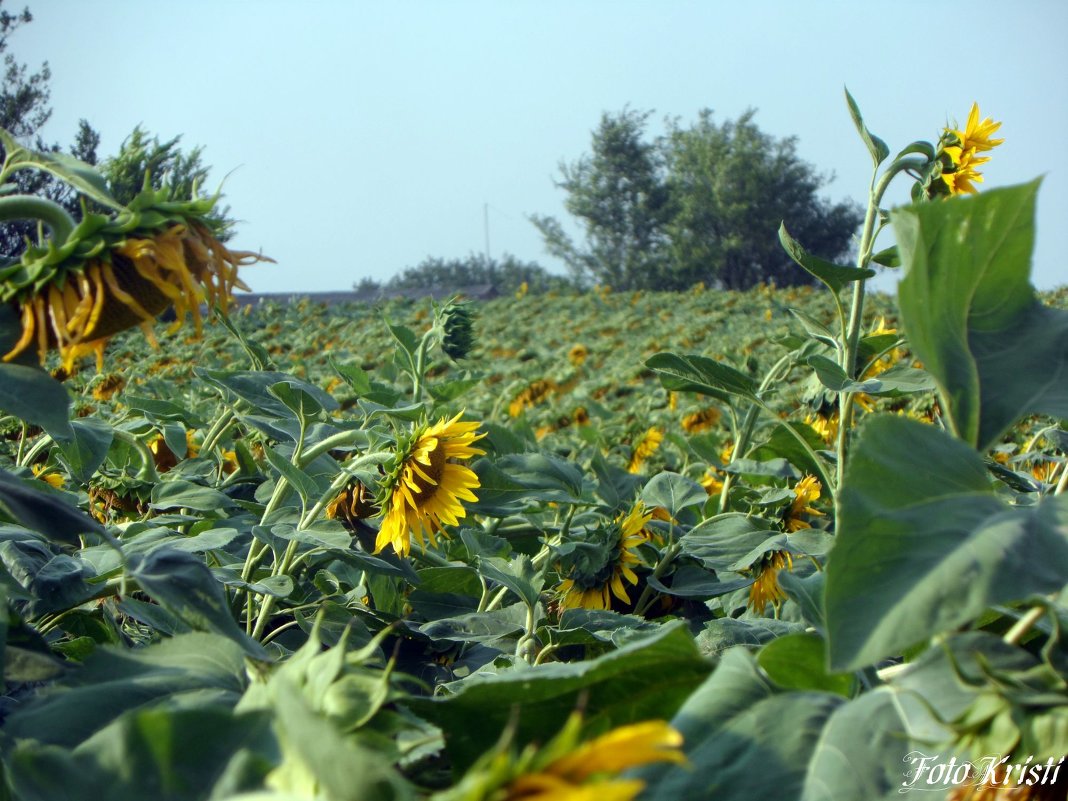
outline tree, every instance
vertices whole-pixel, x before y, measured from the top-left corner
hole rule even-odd
[[[563,180],[556,184],[569,193],[564,206],[585,227],[586,245],[580,248],[571,241],[558,221],[549,217],[533,217],[550,254],[562,259],[577,279],[591,279],[621,289],[682,289],[699,282],[740,290],[766,280],[789,286],[815,280],[795,265],[780,247],[776,233],[784,220],[792,235],[812,251],[833,259],[846,254],[852,235],[863,217],[855,203],[832,204],[816,194],[830,180],[798,157],[795,138],[776,139],[760,131],[752,120],[755,110],[746,111],[737,121],[716,125],[709,110],[701,111],[697,122],[686,129],[676,121],[668,122],[668,135],[649,143],[642,138],[648,114],[626,110],[616,115],[605,114],[593,136],[593,154],[562,168]]]
[[[0,52],[3,56],[3,83],[0,89],[0,126],[17,138],[33,140],[33,146],[37,151],[59,152],[59,145],[46,143],[38,133],[51,117],[49,82],[51,75],[48,63],[44,62],[38,71],[30,73],[26,65],[18,62],[13,54],[6,52],[9,36],[33,19],[28,9],[14,14],[2,8],[4,0],[0,0]],[[36,170],[21,170],[12,175],[13,191],[23,194],[42,195],[60,204],[77,217],[80,211],[78,197],[67,185],[47,174]],[[27,237],[36,237],[36,225],[28,221],[13,221],[0,224],[0,260],[16,258],[23,251]],[[69,153],[90,164],[96,164],[96,149],[99,144],[99,134],[83,119]],[[0,146],[0,160],[6,154]]]
[[[545,268],[534,262],[523,262],[508,253],[500,259],[491,259],[482,254],[472,254],[462,259],[446,259],[429,257],[416,266],[407,268],[390,279],[383,287],[372,279],[364,279],[353,287],[358,291],[367,292],[380,289],[390,290],[439,288],[454,290],[467,286],[486,284],[491,285],[502,294],[515,292],[525,282],[529,292],[538,293],[554,289],[564,289],[572,286],[566,277],[550,274]]]
[[[581,283],[589,279],[620,289],[654,288],[666,268],[670,254],[666,228],[672,216],[669,191],[665,179],[663,156],[659,143],[643,141],[644,128],[650,113],[625,109],[616,115],[604,114],[592,137],[593,154],[570,165],[560,164],[562,178],[556,185],[569,193],[564,206],[583,226],[586,239],[585,247],[576,246],[555,218],[534,215],[531,220],[542,233],[548,253],[564,261],[573,277]]]
[[[852,235],[862,220],[861,208],[850,202],[833,204],[816,194],[830,180],[797,156],[797,137],[776,139],[760,131],[753,121],[755,110],[748,110],[736,121],[715,125],[710,110],[701,111],[697,122],[687,129],[672,123],[666,142],[666,158],[675,213],[668,230],[671,243],[673,284],[688,285],[701,281],[731,289],[744,289],[762,281],[773,281],[779,286],[811,283],[816,279],[796,266],[783,250],[775,233],[784,220],[792,235],[809,250],[834,260],[847,254]]]

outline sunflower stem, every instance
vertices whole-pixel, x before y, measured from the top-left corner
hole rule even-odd
[[[654,568],[651,578],[659,580],[681,550],[680,542],[676,541],[669,545]],[[645,587],[635,606],[635,614],[642,617],[655,599],[656,593],[648,582]]]
[[[203,441],[202,449],[207,453],[211,453],[224,433],[236,416],[236,414],[232,408],[227,407],[223,413],[212,425],[207,432]]]
[[[1025,635],[1043,615],[1046,611],[1046,606],[1040,604],[1032,608],[1012,626],[1008,632],[1002,637],[1004,642],[1011,645],[1018,645]]]
[[[21,220],[29,219],[41,221],[50,229],[53,241],[58,245],[64,244],[76,226],[75,221],[63,207],[47,198],[29,195],[15,195],[0,198],[0,221]]]

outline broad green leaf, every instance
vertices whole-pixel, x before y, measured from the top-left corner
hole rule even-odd
[[[582,502],[584,498],[584,477],[580,469],[572,462],[545,453],[520,453],[502,457],[498,462],[499,467],[507,473],[511,478],[530,490],[535,498],[544,501],[571,503]]]
[[[242,646],[251,657],[263,659],[265,654],[261,647],[249,638],[232,617],[222,586],[204,562],[195,555],[167,548],[160,548],[143,557],[135,557],[130,560],[128,571],[130,578],[157,603],[195,630],[215,633],[227,637]]]
[[[80,193],[111,209],[120,210],[124,207],[109,193],[105,178],[92,166],[67,154],[59,152],[38,152],[22,147],[8,131],[0,129],[0,140],[3,144],[9,165],[44,170],[72,186]]]
[[[13,415],[28,423],[39,426],[59,442],[69,440],[73,435],[69,418],[70,398],[65,387],[40,368],[16,364],[0,363],[0,411]]]
[[[5,721],[5,734],[17,739],[30,739],[71,749],[126,711],[166,700],[175,705],[186,699],[190,702],[235,704],[246,683],[245,653],[238,645],[226,638],[206,633],[181,634],[139,649],[106,646],[97,649],[84,665],[15,710]]]
[[[412,699],[408,702],[423,716],[442,727],[446,734],[446,747],[456,770],[462,771],[496,742],[517,709],[515,743],[519,746],[534,741],[543,742],[560,729],[581,698],[585,700],[585,723],[594,731],[650,718],[669,716],[708,673],[709,666],[699,655],[686,628],[677,622],[596,659],[583,662],[548,664],[494,674],[477,674],[464,681],[447,685],[452,694],[432,699]],[[475,719],[479,726],[469,725]]]
[[[280,400],[298,419],[307,425],[324,412],[323,405],[308,392],[284,380],[268,386],[267,391]]]
[[[982,458],[966,444],[930,426],[896,416],[874,417],[862,430],[851,457],[841,491],[837,538],[826,568],[826,622],[832,668],[842,670],[860,668],[899,653],[911,645],[974,620],[990,606],[1061,590],[1068,575],[1068,496],[1044,499],[1033,507],[1011,507],[996,496]]]
[[[807,360],[809,365],[813,367],[821,383],[827,388],[837,392],[860,392],[875,396],[896,397],[906,394],[931,391],[936,388],[931,375],[925,371],[905,365],[896,365],[875,377],[857,381],[849,379],[838,364],[823,356],[812,356]]]
[[[533,566],[530,557],[521,554],[509,560],[497,557],[479,557],[477,561],[478,569],[485,577],[507,587],[519,597],[527,606],[534,607],[537,603],[545,576]]]
[[[182,423],[191,428],[200,428],[205,425],[203,420],[191,411],[176,403],[166,400],[123,394],[123,402],[131,411],[138,412],[148,420],[154,423],[177,422]]]
[[[80,536],[86,534],[105,536],[104,530],[93,518],[56,495],[36,489],[32,483],[21,480],[5,471],[0,469],[0,508],[26,528],[36,531],[49,538],[73,546],[80,546]]]
[[[695,392],[729,402],[732,396],[737,396],[750,400],[756,400],[756,384],[749,376],[721,362],[699,355],[681,355],[669,352],[660,352],[644,362],[647,367],[660,375],[662,385],[668,390]]]
[[[229,497],[215,489],[180,479],[161,481],[152,487],[150,508],[161,510],[185,508],[203,512],[218,511],[232,506],[233,502]]]
[[[835,264],[810,254],[795,240],[791,237],[783,222],[778,232],[780,242],[787,253],[796,263],[827,286],[835,295],[848,283],[875,277],[875,271],[868,268],[860,268]]]
[[[759,665],[777,685],[786,689],[803,690],[815,690],[836,693],[848,698],[853,693],[856,681],[851,673],[829,673],[826,668],[825,644],[819,635],[807,633],[797,633],[777,638],[763,647],[757,655]]]
[[[662,507],[674,518],[684,509],[706,502],[709,496],[701,485],[691,479],[677,473],[663,472],[653,477],[643,488],[641,496],[647,507]]]
[[[107,456],[114,438],[114,432],[110,424],[100,418],[86,418],[70,421],[74,436],[70,440],[58,441],[61,455],[73,476],[79,483],[87,484]]]
[[[270,732],[270,716],[262,711],[233,715],[228,709],[208,706],[201,708],[135,710],[112,723],[72,751],[29,741],[20,743],[10,757],[10,781],[19,798],[28,801],[55,801],[77,797],[102,801],[129,801],[136,798],[182,801],[229,797],[241,791],[258,789],[273,766],[271,760],[277,747]]]
[[[901,317],[911,348],[937,383],[942,405],[953,432],[973,446],[986,451],[1017,419],[1033,412],[1068,418],[1068,311],[1047,308],[1039,302],[1029,281],[1034,234],[1035,204],[1039,181],[985,192],[977,196],[911,206],[894,211],[891,215],[906,271],[898,292]]]
[[[757,798],[784,801],[888,801],[898,797],[906,768],[904,756],[921,744],[917,732],[930,732],[931,717],[921,698],[882,687],[849,702],[837,694],[813,690],[785,692],[774,686],[760,670],[755,657],[739,647],[726,652],[716,670],[680,709],[671,722],[683,736],[688,766],[681,770],[674,766],[652,765],[637,773],[650,784],[642,797],[655,801],[750,801]]]

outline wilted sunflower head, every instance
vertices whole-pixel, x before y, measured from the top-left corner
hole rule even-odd
[[[768,603],[778,604],[786,598],[785,592],[780,588],[777,578],[779,571],[784,568],[792,570],[792,556],[788,551],[777,550],[764,554],[760,561],[752,566],[750,570],[755,576],[755,581],[750,587],[748,607],[758,613],[762,613]]]
[[[144,190],[126,209],[113,215],[87,214],[63,243],[28,247],[18,262],[0,270],[0,302],[12,303],[18,310],[22,331],[19,340],[1,357],[9,362],[35,344],[41,362],[50,348],[58,349],[68,372],[76,359],[92,352],[97,354],[98,369],[102,369],[103,347],[113,335],[139,325],[153,343],[152,327],[156,316],[172,305],[177,315],[171,330],[179,328],[187,315],[192,316],[197,336],[202,326],[201,304],[215,305],[226,311],[235,288],[249,289],[238,277],[238,267],[267,258],[250,252],[230,251],[220,242],[207,219],[216,199],[173,200],[167,190]]]
[[[794,491],[795,496],[787,512],[784,520],[788,533],[811,527],[810,523],[803,516],[823,516],[823,512],[809,505],[819,500],[822,490],[822,485],[815,476],[804,476],[795,486]]]
[[[636,549],[649,538],[645,527],[654,515],[639,501],[627,512],[608,524],[589,529],[582,536],[567,544],[562,561],[561,574],[564,578],[558,588],[562,608],[610,609],[613,595],[624,603],[631,603],[624,581],[636,586],[638,578],[633,568],[643,562]]]
[[[635,473],[640,472],[646,461],[659,449],[664,437],[663,431],[654,425],[641,435],[633,446],[631,458],[628,464],[628,472]]]
[[[479,422],[460,422],[462,412],[449,420],[443,418],[433,425],[421,424],[398,442],[396,454],[388,470],[380,498],[383,520],[376,542],[376,554],[390,544],[398,555],[405,556],[410,552],[412,534],[424,549],[426,537],[435,543],[435,534],[445,525],[455,525],[467,514],[460,500],[477,501],[471,490],[480,486],[478,476],[461,462],[485,452],[472,444],[486,435],[477,433]]]

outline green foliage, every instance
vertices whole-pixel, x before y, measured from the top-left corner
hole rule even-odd
[[[28,9],[16,14],[0,7],[0,52],[3,56],[3,81],[0,87],[0,129],[8,131],[19,140],[34,140],[34,150],[49,153],[60,153],[59,144],[45,142],[38,132],[49,121],[52,111],[49,105],[51,72],[46,61],[38,71],[29,73],[27,65],[19,63],[13,54],[6,52],[9,37],[22,26],[31,22],[33,18]],[[59,203],[73,216],[80,217],[80,205],[77,193],[64,182],[49,174],[22,170],[12,176],[11,182],[18,194],[39,195]],[[0,259],[15,259],[24,250],[26,239],[37,240],[36,222],[17,220],[0,223]],[[83,119],[69,151],[71,156],[91,164],[96,164],[100,135]],[[0,161],[7,156],[7,148],[0,146]]]
[[[659,144],[643,141],[644,128],[650,113],[625,109],[616,115],[604,114],[592,137],[592,154],[570,165],[560,164],[561,180],[556,184],[567,192],[565,207],[583,226],[586,240],[585,247],[576,246],[555,219],[535,216],[531,219],[542,233],[548,253],[563,260],[576,282],[589,280],[618,289],[644,289],[667,288],[655,278],[667,268],[666,226],[671,218],[670,196],[664,180],[663,155]]]
[[[684,289],[698,282],[730,289],[745,289],[762,281],[784,286],[812,283],[775,244],[771,235],[785,219],[801,241],[834,259],[847,254],[853,233],[863,217],[853,203],[832,204],[817,195],[829,180],[797,156],[795,138],[776,139],[758,130],[752,109],[736,120],[717,125],[707,109],[689,128],[670,120],[667,136],[650,142],[643,140],[648,114],[627,110],[613,116],[606,113],[592,138],[593,154],[571,165],[562,164],[559,186],[569,193],[564,206],[583,225],[586,247],[575,245],[555,218],[533,217],[551,254],[563,260],[576,279],[590,279],[617,289]]]
[[[535,262],[524,262],[508,254],[498,259],[491,259],[482,254],[472,254],[465,258],[449,259],[429,257],[416,266],[406,268],[383,284],[370,279],[364,279],[353,288],[371,299],[379,295],[410,290],[439,290],[450,293],[466,287],[488,286],[500,294],[514,294],[525,283],[529,292],[536,294],[568,288],[571,283],[562,276],[552,274]]]

